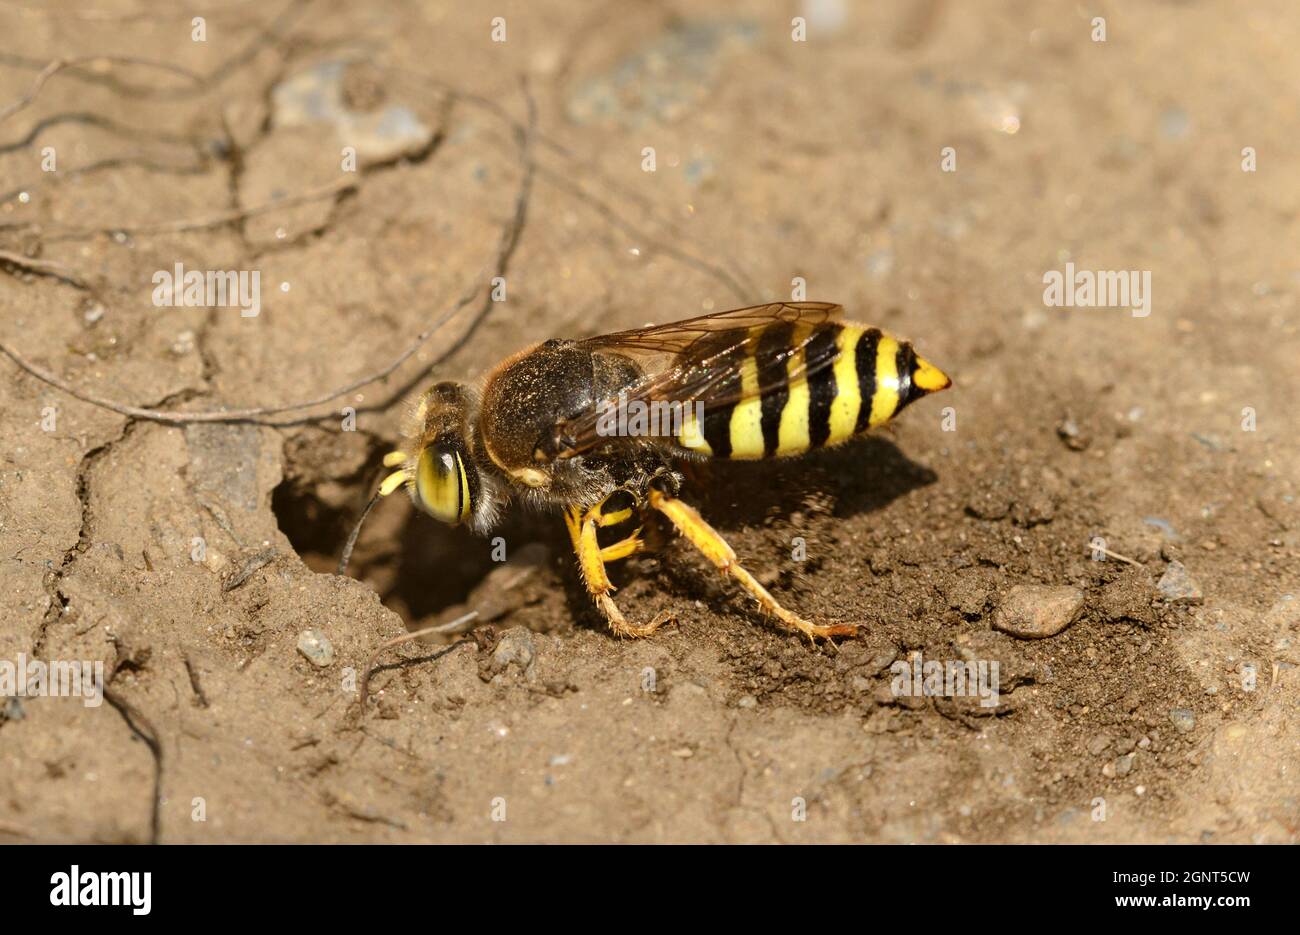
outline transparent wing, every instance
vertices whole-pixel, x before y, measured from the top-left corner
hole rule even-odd
[[[706,409],[743,401],[833,364],[838,355],[832,343],[830,352],[803,354],[817,332],[841,319],[844,310],[838,304],[806,302],[770,304],[721,312],[677,322],[603,335],[578,342],[593,352],[619,354],[635,359],[646,376],[624,390],[624,402],[677,402],[687,406],[701,401]],[[582,454],[611,440],[597,431],[603,409],[617,400],[602,400],[596,407],[555,426],[554,449],[560,458]],[[672,438],[650,438],[668,445],[676,445]]]

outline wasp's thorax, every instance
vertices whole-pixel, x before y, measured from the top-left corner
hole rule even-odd
[[[444,382],[433,385],[422,397],[416,410],[405,461],[408,489],[415,504],[436,519],[450,525],[468,523],[478,531],[489,527],[498,509],[496,492],[492,480],[480,471],[474,457],[476,400],[468,388],[456,383]]]
[[[556,426],[593,408],[599,400],[615,394],[640,376],[640,370],[629,360],[618,355],[594,354],[571,341],[549,340],[507,360],[489,376],[484,386],[479,421],[485,453],[512,483],[531,492],[565,500],[583,500],[593,483],[589,468],[576,459],[572,461],[556,460],[560,441],[554,434]]]

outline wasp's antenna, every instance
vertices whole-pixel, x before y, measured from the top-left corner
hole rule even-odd
[[[345,575],[348,563],[364,522],[378,501],[392,493],[400,485],[405,472],[400,470],[387,476],[365,507],[345,544],[337,569],[338,575]],[[402,463],[405,459],[405,452],[395,451],[385,455],[383,462],[386,466],[391,467]]]
[[[338,575],[345,575],[352,551],[359,536],[362,526],[368,515],[382,496],[381,491],[376,491],[370,499],[352,530],[345,544],[337,569]]]

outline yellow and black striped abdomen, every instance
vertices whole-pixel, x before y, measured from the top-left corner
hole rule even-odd
[[[762,328],[740,357],[718,365],[732,368],[724,389],[731,401],[706,404],[702,427],[689,419],[678,439],[683,447],[711,457],[747,460],[798,455],[819,447],[838,444],[887,421],[916,398],[950,386],[949,378],[914,352],[911,346],[875,329],[851,323],[829,322],[810,327],[778,322]]]

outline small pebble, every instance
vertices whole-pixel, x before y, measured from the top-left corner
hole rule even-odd
[[[1192,578],[1183,564],[1177,561],[1171,561],[1157,584],[1157,589],[1164,598],[1174,603],[1201,603],[1204,594],[1199,584]]]
[[[1072,416],[1068,416],[1058,424],[1056,432],[1069,449],[1077,451],[1085,450],[1089,445],[1092,439],[1083,432],[1078,423]]]
[[[1084,593],[1076,588],[1064,586],[1016,585],[1008,591],[994,616],[992,627],[1022,639],[1036,639],[1054,636],[1062,631],[1073,622],[1083,607]]]
[[[334,657],[334,651],[330,641],[320,629],[311,628],[301,632],[298,639],[297,648],[311,663],[319,667],[326,667],[332,664]]]
[[[1196,721],[1195,715],[1192,710],[1184,708],[1172,709],[1169,713],[1170,719],[1176,729],[1181,733],[1186,733],[1190,731],[1195,727]]]
[[[1115,762],[1115,771],[1117,776],[1123,777],[1128,775],[1132,770],[1135,759],[1135,754],[1130,753],[1120,757]]]

